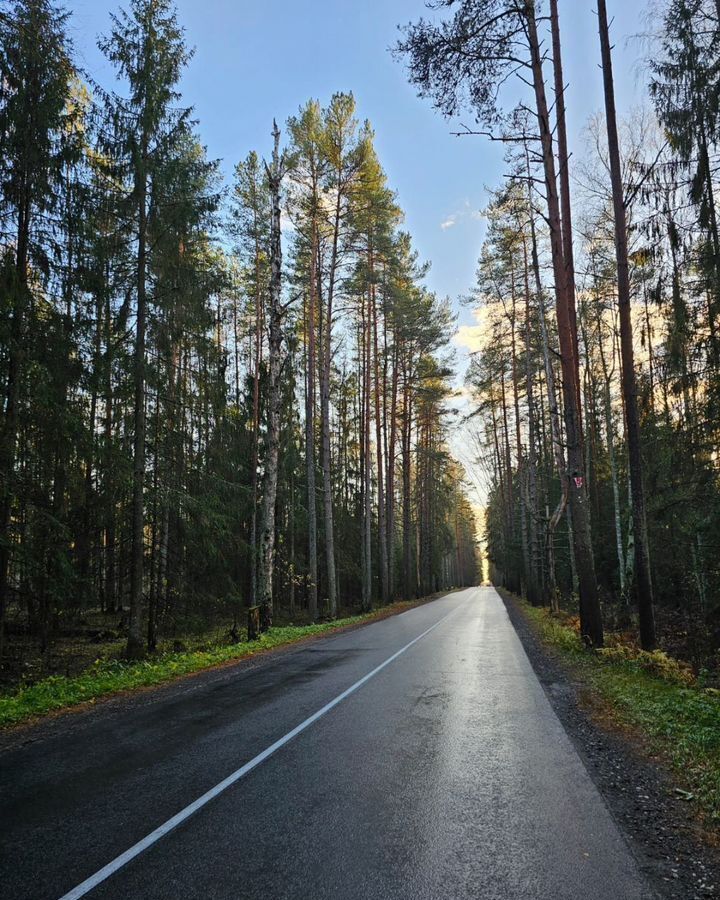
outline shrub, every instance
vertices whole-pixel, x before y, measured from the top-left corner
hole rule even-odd
[[[693,685],[696,680],[691,667],[686,663],[671,657],[661,650],[645,651],[629,644],[617,644],[596,651],[604,660],[627,662],[641,670],[675,684],[687,686]]]

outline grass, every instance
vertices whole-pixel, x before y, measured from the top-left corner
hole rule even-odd
[[[544,643],[557,651],[591,693],[592,700],[611,721],[640,735],[649,750],[669,762],[685,789],[680,795],[697,802],[699,810],[716,826],[720,821],[720,691],[705,687],[693,677],[689,667],[659,651],[648,653],[610,638],[610,647],[592,653],[584,650],[574,620],[553,618],[548,609],[536,609],[521,601],[520,607]]]
[[[0,727],[8,727],[58,711],[88,703],[114,694],[166,683],[186,675],[252,656],[276,647],[292,644],[310,637],[364,623],[403,611],[417,605],[417,602],[401,602],[368,613],[324,623],[297,626],[293,625],[275,627],[255,641],[213,646],[209,648],[159,654],[138,662],[130,662],[119,659],[99,659],[84,672],[73,676],[53,675],[30,685],[20,685],[16,690],[0,697]]]

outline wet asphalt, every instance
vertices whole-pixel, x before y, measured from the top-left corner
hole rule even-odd
[[[57,900],[336,697],[435,623],[437,627],[238,782],[86,895],[97,900],[221,898],[225,900],[531,900],[648,900],[653,897],[629,849],[546,698],[495,590],[475,587],[405,613],[241,666],[212,672],[124,704],[66,718],[70,725],[53,727],[0,754],[0,897],[9,900]]]

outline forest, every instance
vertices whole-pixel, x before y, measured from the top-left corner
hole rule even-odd
[[[562,34],[557,0],[544,4],[492,0],[429,5],[452,13],[440,19],[421,19],[406,28],[397,49],[418,92],[449,118],[472,114],[474,125],[459,128],[463,139],[502,142],[507,176],[491,195],[475,287],[468,301],[475,309],[481,337],[466,377],[475,402],[470,423],[476,458],[491,486],[487,510],[487,534],[493,581],[539,605],[579,612],[580,631],[587,645],[602,647],[606,632],[629,632],[648,652],[660,647],[704,670],[717,670],[720,641],[720,240],[717,201],[720,125],[720,4],[711,0],[671,0],[653,8],[643,46],[649,103],[619,119],[615,101],[612,43],[605,0],[598,2],[597,58],[601,61],[604,109],[587,123],[583,154],[569,154]]]
[[[223,0],[0,0],[0,899],[217,898],[320,900],[626,900],[714,898],[720,888],[720,206],[720,0],[279,0],[261,5]]]
[[[49,0],[14,0],[0,15],[1,268],[0,351],[0,674],[8,681],[49,672],[59,638],[90,632],[132,660],[191,634],[223,629],[229,641],[287,622],[318,622],[476,582],[481,576],[470,482],[447,442],[459,419],[452,339],[456,320],[452,301],[434,294],[376,150],[372,124],[361,118],[351,92],[300,102],[295,115],[278,125],[269,111],[266,146],[239,150],[231,180],[200,140],[200,125],[178,87],[193,54],[171,0],[135,0],[112,16],[98,44],[114,80],[103,85],[75,59],[71,13]],[[597,8],[605,108],[587,121],[582,152],[570,154],[558,1],[467,0],[429,5],[432,14],[404,27],[393,52],[419,94],[448,118],[466,141],[495,141],[505,150],[505,176],[490,194],[475,286],[466,298],[480,333],[466,373],[465,435],[477,478],[488,486],[485,539],[492,580],[535,604],[577,613],[585,643],[602,647],[606,632],[634,633],[645,650],[661,647],[704,670],[718,667],[720,591],[720,232],[715,191],[720,133],[720,6],[713,0],[667,0],[643,37],[648,103],[619,118],[615,103],[611,38],[605,2]]]
[[[56,641],[98,622],[97,640],[114,639],[118,653],[134,660],[181,636],[223,627],[230,640],[274,622],[311,622],[477,582],[475,521],[462,470],[446,446],[453,394],[452,307],[423,284],[427,269],[402,226],[403,214],[375,151],[372,126],[360,118],[349,92],[303,102],[289,121],[276,125],[269,110],[266,148],[239,148],[232,183],[223,183],[218,162],[210,158],[178,86],[192,53],[171,0],[132,0],[110,20],[99,45],[115,79],[103,87],[75,59],[70,13],[50,0],[14,0],[0,12],[0,390],[0,665],[4,682],[50,673]]]

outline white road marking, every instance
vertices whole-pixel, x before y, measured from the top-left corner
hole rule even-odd
[[[157,842],[204,806],[246,775],[366,683],[462,607],[458,606],[415,638],[324,706],[249,761],[117,857],[90,877],[61,897],[60,900],[76,900],[83,897],[125,865]]]

